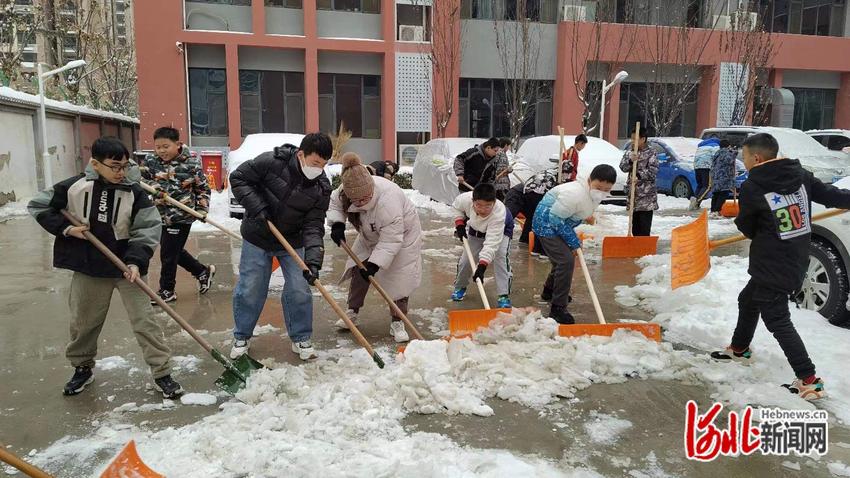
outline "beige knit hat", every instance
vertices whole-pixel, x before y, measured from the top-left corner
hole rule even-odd
[[[362,163],[358,155],[352,152],[347,152],[342,156],[340,161],[343,167],[341,175],[342,187],[345,194],[350,200],[354,201],[368,197],[373,194],[374,186],[374,182],[372,176],[367,169]]]

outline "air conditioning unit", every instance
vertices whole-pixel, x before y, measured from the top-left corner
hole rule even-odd
[[[416,42],[420,42],[424,41],[425,37],[425,30],[423,26],[419,25],[399,25],[399,41]]]
[[[420,144],[401,144],[398,146],[399,150],[398,156],[399,162],[397,163],[401,166],[412,166],[419,151],[424,145]]]
[[[587,7],[583,5],[563,5],[561,21],[587,21]]]
[[[713,28],[716,30],[730,30],[732,26],[732,21],[730,16],[726,15],[714,15],[713,20]]]

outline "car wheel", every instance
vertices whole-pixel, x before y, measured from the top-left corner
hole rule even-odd
[[[805,274],[801,291],[797,297],[798,303],[805,308],[817,311],[835,325],[842,325],[850,319],[846,306],[850,288],[848,284],[846,268],[838,254],[825,243],[819,240],[812,240],[809,255],[809,264]]]
[[[689,198],[694,194],[689,183],[686,179],[682,177],[678,177],[673,183],[672,188],[672,196],[679,198]]]

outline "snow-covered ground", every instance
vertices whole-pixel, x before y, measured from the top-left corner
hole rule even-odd
[[[14,217],[25,216],[28,214],[26,206],[29,200],[27,199],[23,199],[21,200],[7,203],[0,208],[0,221],[6,220]]]
[[[715,398],[738,407],[750,404],[795,409],[824,408],[844,424],[850,421],[850,383],[844,380],[845,366],[850,360],[850,351],[846,346],[850,338],[850,330],[835,327],[815,312],[790,306],[792,319],[803,340],[820,376],[825,380],[828,397],[814,405],[783,391],[781,384],[790,382],[794,375],[784,355],[772,336],[760,322],[752,346],[755,361],[749,366],[734,364],[712,368],[709,383],[714,383],[717,389]],[[655,315],[653,319],[665,328],[665,340],[685,344],[707,352],[728,346],[737,319],[737,295],[749,279],[747,272],[748,259],[737,256],[712,257],[712,268],[707,277],[693,285],[670,291],[670,255],[657,255],[637,260],[644,270],[637,276],[637,286],[617,288],[617,301],[625,307],[638,306]]]

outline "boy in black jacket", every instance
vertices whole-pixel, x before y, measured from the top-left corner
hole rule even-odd
[[[137,177],[139,172],[130,170],[127,150],[117,138],[106,137],[96,140],[91,148],[92,158],[84,173],[65,180],[42,192],[28,204],[28,210],[43,228],[56,237],[54,244],[54,267],[73,270],[69,293],[71,340],[66,349],[66,357],[76,369],[74,375],[64,388],[64,395],[76,395],[93,381],[92,368],[95,364],[99,334],[105,321],[114,289],[119,291],[134,333],[153,376],[156,388],[167,398],[177,398],[184,390],[171,377],[171,351],[165,343],[162,329],[155,321],[148,297],[131,282],[144,281],[151,256],[159,240],[161,229],[160,217],[147,195],[128,175]],[[125,275],[104,255],[85,239],[84,231],[90,232],[127,264],[131,272]],[[60,213],[65,208],[83,222],[83,226],[74,226]]]
[[[723,351],[712,352],[711,356],[716,360],[747,362],[751,359],[750,345],[760,314],[768,329],[778,341],[796,376],[792,383],[783,386],[807,401],[824,397],[824,381],[816,376],[815,367],[791,321],[788,305],[789,299],[800,289],[809,260],[809,250],[811,231],[811,202],[815,201],[828,207],[850,209],[850,192],[824,184],[801,166],[797,159],[778,158],[778,142],[768,134],[763,133],[750,136],[743,144],[743,159],[750,176],[742,186],[739,200],[740,212],[735,222],[739,230],[752,240],[748,272],[752,278],[739,295],[739,317],[730,345]]]

